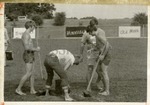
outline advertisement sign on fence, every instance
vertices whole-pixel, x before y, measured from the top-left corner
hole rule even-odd
[[[141,27],[139,26],[119,26],[119,37],[125,37],[134,38],[141,37]]]
[[[26,29],[24,28],[14,28],[13,31],[13,38],[16,39],[20,39],[21,38],[23,33],[24,33]],[[35,29],[33,32],[31,32],[30,36],[31,34],[31,38],[35,38]]]
[[[77,27],[66,27],[66,37],[82,37],[83,34],[86,29],[86,27],[82,27],[81,26]]]

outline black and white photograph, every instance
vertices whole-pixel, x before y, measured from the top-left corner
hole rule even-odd
[[[4,14],[4,82],[4,101],[7,102],[78,102],[134,102],[147,103],[147,90],[148,88],[147,83],[148,79],[147,78],[148,34],[148,6],[144,5],[122,5],[116,4],[112,5],[92,4],[70,4],[48,3],[5,3]]]

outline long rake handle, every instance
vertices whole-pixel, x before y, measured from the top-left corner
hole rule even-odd
[[[38,56],[40,65],[41,76],[42,80],[43,78],[44,80],[43,71],[42,65],[40,52],[38,52]],[[37,37],[36,36],[36,40],[37,46],[39,46],[38,41],[38,37]],[[38,31],[37,29],[37,35],[38,36],[39,32]]]
[[[100,61],[100,58],[99,58],[95,66],[94,65],[94,69],[93,69],[91,77],[86,90],[89,91],[91,90],[89,90],[93,79],[95,73],[98,65]]]
[[[44,79],[43,74],[43,70],[41,61],[40,57],[41,58],[40,52],[38,52],[39,59],[40,65],[41,77],[43,79]]]
[[[96,64],[92,73],[92,75],[89,82],[87,87],[87,91],[89,91],[90,86],[93,79],[95,73],[98,65],[100,61],[100,58],[99,58]],[[103,55],[107,55],[105,54],[109,51],[105,51]],[[106,50],[106,45],[105,48],[102,50]],[[107,44],[109,44],[108,41]]]

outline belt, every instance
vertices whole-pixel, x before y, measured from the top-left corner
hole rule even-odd
[[[25,50],[25,52],[30,53],[34,53],[34,51],[30,50]]]

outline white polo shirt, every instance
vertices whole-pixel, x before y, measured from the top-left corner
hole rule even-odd
[[[67,50],[63,49],[58,49],[60,50],[55,50],[50,52],[49,54],[53,54],[57,56],[59,60],[60,64],[64,69],[65,70],[66,70],[71,66],[72,66],[75,61],[75,59],[72,53]]]

